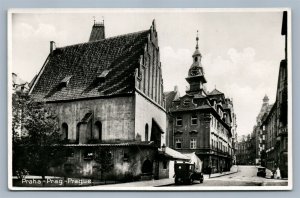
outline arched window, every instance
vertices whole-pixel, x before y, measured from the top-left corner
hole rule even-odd
[[[62,134],[63,140],[67,141],[68,139],[68,125],[65,123],[63,123],[62,126]]]
[[[94,135],[95,139],[97,139],[101,141],[102,141],[102,123],[100,121],[96,121],[98,122],[95,122],[95,131],[94,129],[95,133]]]
[[[145,126],[145,141],[148,141],[149,129],[149,127],[147,123]]]

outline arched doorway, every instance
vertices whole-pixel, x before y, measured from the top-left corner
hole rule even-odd
[[[145,160],[142,166],[142,174],[152,174],[153,169],[153,165],[151,161],[147,159],[148,160]]]
[[[67,141],[68,139],[68,125],[65,123],[63,123],[62,126],[62,136],[64,141]]]
[[[156,146],[161,147],[161,136],[163,133],[162,129],[160,127],[154,119],[152,119],[152,125],[151,132],[150,141],[153,141]]]
[[[100,121],[96,121],[98,122],[95,122],[94,133],[95,131],[94,135],[94,138],[100,141],[102,141],[102,123]]]

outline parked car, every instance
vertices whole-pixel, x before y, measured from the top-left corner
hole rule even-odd
[[[187,184],[191,184],[196,180],[197,180],[201,183],[203,183],[204,180],[203,175],[203,174],[204,173],[195,171],[195,164],[190,163],[186,163],[182,162],[183,163],[175,163],[174,167],[175,173],[175,184],[181,184],[179,183]]]
[[[259,168],[258,166],[257,176],[262,177],[266,177],[266,168],[261,166]]]

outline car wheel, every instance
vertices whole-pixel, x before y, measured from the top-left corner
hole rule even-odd
[[[194,182],[193,178],[190,178],[190,179],[189,183],[192,184],[193,184],[193,180]]]
[[[200,183],[203,183],[203,179],[200,179]]]

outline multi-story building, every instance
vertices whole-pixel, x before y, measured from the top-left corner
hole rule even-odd
[[[246,136],[244,135],[239,138],[237,145],[237,151],[236,158],[237,164],[242,165],[254,165],[255,163],[255,143],[256,139],[253,133],[251,133]]]
[[[56,47],[54,41],[50,42],[50,53],[36,78],[30,90],[30,94],[36,101],[43,101],[57,112],[62,136],[71,151],[63,165],[51,168],[51,175],[64,175],[67,171],[70,176],[101,177],[101,166],[93,157],[99,155],[98,150],[108,151],[112,170],[106,173],[118,178],[126,177],[129,173],[135,177],[146,175],[154,175],[155,178],[168,177],[167,163],[157,160],[158,149],[165,143],[166,118],[165,103],[163,92],[163,83],[159,53],[158,36],[156,29],[154,20],[149,30],[105,38],[104,23],[94,23],[89,42],[62,47]]]
[[[247,156],[247,146],[248,148],[247,142],[247,138],[244,134],[243,136],[239,137],[237,144],[236,159],[236,163],[240,165],[244,165],[248,163],[246,158]]]
[[[277,159],[276,158],[276,153],[275,148],[276,140],[277,126],[276,128],[277,117],[275,109],[276,105],[276,102],[272,107],[270,111],[266,113],[264,117],[263,116],[263,121],[261,126],[262,132],[266,137],[265,148],[266,146],[266,167],[272,170],[277,166],[276,163]]]
[[[202,56],[198,48],[198,35],[196,39],[197,42],[195,51],[192,56],[193,62],[189,70],[186,80],[189,84],[189,88],[184,96],[180,97],[176,94],[177,90],[166,93],[168,116],[168,124],[169,146],[174,149],[183,153],[190,153],[195,152],[198,157],[203,161],[203,171],[207,172],[209,166],[212,166],[213,171],[228,170],[232,164],[234,150],[233,143],[233,132],[236,133],[235,128],[236,126],[232,100],[225,98],[224,94],[216,89],[210,92],[206,91],[206,85],[207,81],[205,77],[204,69],[201,62]]]
[[[263,99],[263,103],[259,113],[257,117],[256,118],[256,124],[253,129],[252,136],[255,137],[255,164],[261,164],[261,154],[264,150],[265,153],[266,143],[266,134],[264,134],[262,128],[261,130],[262,119],[265,113],[268,113],[272,107],[273,106],[269,104],[269,99],[267,95],[265,95]]]
[[[266,143],[267,164],[268,169],[274,169],[279,168],[281,173],[281,177],[288,177],[288,70],[287,66],[288,62],[287,38],[288,34],[287,29],[287,12],[283,12],[283,18],[282,29],[281,33],[285,38],[285,58],[281,61],[279,69],[279,73],[277,85],[276,100],[272,108],[269,113],[264,116],[261,128],[266,135],[267,145]]]

